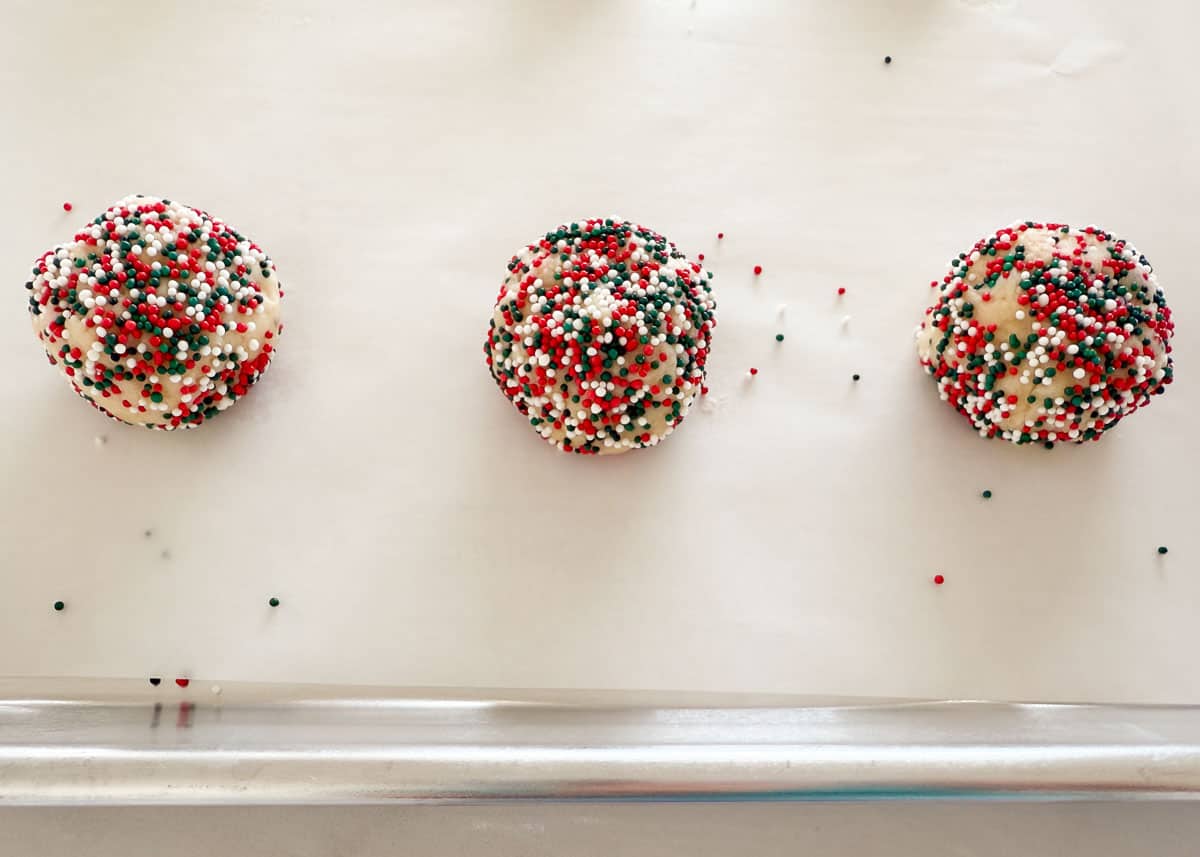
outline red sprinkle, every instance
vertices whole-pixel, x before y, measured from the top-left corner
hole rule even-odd
[[[840,287],[836,290],[838,295],[843,295],[846,293],[846,289],[844,287]]]
[[[718,234],[717,232],[717,237],[719,240],[724,238],[724,234],[723,232],[719,232]]]
[[[73,208],[72,203],[68,202],[64,202],[62,206],[64,211],[70,212]]]
[[[941,574],[936,574],[933,578],[933,582],[937,585],[942,585],[945,581],[945,577]]]
[[[755,367],[750,367],[749,371],[752,376],[757,375],[758,371],[759,370]]]
[[[186,678],[178,678],[174,680],[178,686],[182,688],[186,688],[190,684],[190,680]]]
[[[756,276],[762,273],[762,265],[755,265],[753,271]]]
[[[698,254],[698,260],[702,262],[705,258],[704,254]]]

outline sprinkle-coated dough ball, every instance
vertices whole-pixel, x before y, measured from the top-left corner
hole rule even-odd
[[[702,387],[715,319],[710,272],[681,254],[671,242],[647,228],[614,218],[581,221],[560,227],[512,257],[498,297],[484,350],[492,375],[501,390],[543,438],[561,450],[583,454],[611,454],[655,445],[680,424]]]
[[[1077,230],[1062,224],[1025,222],[1001,229],[952,261],[949,273],[930,285],[940,290],[938,301],[927,310],[916,339],[921,363],[936,381],[941,398],[954,406],[985,437],[1000,437],[1018,444],[1096,441],[1104,431],[1163,391],[1172,380],[1171,339],[1173,332],[1171,314],[1148,261],[1132,245],[1094,226]]]
[[[282,290],[273,262],[259,247],[212,215],[171,200],[137,195],[120,200],[74,235],[71,241],[43,254],[32,267],[33,279],[26,284],[34,329],[53,364],[59,367],[75,391],[104,414],[128,424],[166,430],[195,427],[229,407],[257,381],[270,364],[280,331],[279,306]]]

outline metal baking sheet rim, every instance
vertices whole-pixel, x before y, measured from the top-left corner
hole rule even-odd
[[[590,801],[619,802],[940,799],[1061,800],[1200,799],[1200,707],[1072,705],[824,699],[598,692],[405,690],[201,684],[152,688],[130,681],[51,681],[0,679],[0,805],[307,804],[466,803],[514,801]]]

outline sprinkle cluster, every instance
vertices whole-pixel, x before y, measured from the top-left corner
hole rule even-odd
[[[32,267],[33,279],[26,283],[34,328],[52,363],[60,368],[76,392],[103,413],[125,423],[166,430],[196,427],[243,397],[269,366],[280,330],[278,304],[283,293],[272,261],[260,248],[215,217],[174,201],[136,195],[120,200],[75,235],[71,242],[44,253]]]
[[[541,436],[563,451],[585,454],[619,453],[656,444],[681,422],[702,387],[715,319],[710,272],[681,254],[674,245],[652,230],[616,218],[588,220],[561,226],[519,252],[508,263],[508,274],[500,289],[484,349],[493,379]]]
[[[951,261],[949,273],[930,285],[940,290],[939,300],[927,310],[917,338],[921,363],[936,380],[940,396],[971,421],[982,436],[1023,443],[1081,442],[1098,439],[1104,431],[1163,391],[1172,380],[1170,340],[1174,330],[1170,311],[1148,261],[1133,246],[1094,226],[1076,230],[1063,224],[1024,222],[1000,230]]]

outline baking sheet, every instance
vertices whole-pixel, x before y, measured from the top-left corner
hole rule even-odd
[[[754,700],[727,694],[685,696],[562,691],[492,697],[470,692],[241,684],[224,684],[220,695],[165,705],[140,680],[0,680],[0,806],[72,805],[463,803],[522,801],[677,802],[948,800],[1200,800],[1200,719],[1192,706],[1079,706],[946,702],[915,703]]]
[[[951,698],[1198,702],[1195,462],[1188,439],[1198,402],[1190,378],[1197,315],[1190,210],[1200,192],[1191,43],[1200,15],[1191,4],[1091,2],[941,2],[279,3],[259,1],[140,7],[135,15],[75,2],[8,3],[0,36],[0,116],[4,116],[0,266],[10,297],[0,328],[0,675],[168,677],[250,680],[456,686],[672,689]],[[1131,239],[1152,260],[1177,317],[1176,385],[1096,445],[1047,451],[981,441],[942,403],[915,363],[910,334],[946,261],[988,230],[1024,217],[1101,224]],[[23,310],[27,263],[110,202],[131,191],[164,195],[215,211],[272,253],[287,289],[280,356],[256,392],[202,431],[159,435],[107,423],[73,398],[45,361]],[[712,265],[720,308],[711,368],[712,401],[658,449],[609,461],[567,458],[540,444],[491,384],[480,349],[508,254],[558,222],[599,213],[639,219]]]

